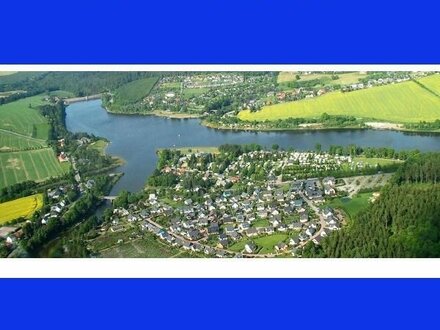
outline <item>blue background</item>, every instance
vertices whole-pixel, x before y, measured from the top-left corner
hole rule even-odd
[[[346,0],[178,0],[157,1],[139,0],[74,0],[55,1],[41,0],[37,1],[2,1],[0,24],[0,63],[328,63],[439,63],[439,4],[432,0],[405,1],[387,0],[350,1]]]
[[[254,63],[277,64],[303,63],[307,64],[358,63],[371,64],[390,63],[403,64],[440,63],[439,42],[439,7],[434,1],[419,0],[415,2],[391,1],[258,0],[150,1],[110,0],[101,3],[92,0],[62,1],[3,1],[1,5],[0,26],[0,64],[41,63]],[[53,329],[116,328],[120,329],[151,328],[262,328],[266,329],[327,328],[357,329],[438,327],[437,314],[440,280],[329,280],[114,280],[0,280],[1,329]]]

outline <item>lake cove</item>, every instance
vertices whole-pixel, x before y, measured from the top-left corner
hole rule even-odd
[[[440,135],[417,135],[394,131],[374,130],[341,130],[253,132],[217,130],[200,125],[200,119],[171,119],[154,116],[130,115],[116,115],[108,113],[101,105],[101,99],[92,101],[80,102],[69,105],[66,110],[66,119],[67,129],[73,132],[85,132],[106,138],[111,142],[106,150],[108,154],[122,157],[125,161],[124,165],[116,170],[125,174],[112,189],[112,196],[124,189],[133,192],[142,189],[148,176],[152,173],[156,166],[156,150],[160,148],[186,147],[197,146],[218,146],[225,143],[236,144],[255,143],[267,147],[277,144],[282,148],[293,148],[299,150],[313,150],[318,142],[325,151],[330,145],[346,145],[353,144],[361,146],[384,147],[390,147],[397,150],[408,149],[418,149],[422,151],[440,151]]]

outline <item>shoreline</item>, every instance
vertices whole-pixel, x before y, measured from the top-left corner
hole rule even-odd
[[[363,127],[352,126],[350,127],[320,127],[316,126],[283,128],[266,128],[244,127],[232,127],[221,125],[217,125],[207,121],[200,115],[185,113],[179,113],[162,110],[158,110],[146,113],[121,113],[110,110],[102,104],[102,108],[107,112],[114,115],[122,115],[133,116],[137,115],[144,116],[153,116],[171,119],[200,119],[200,125],[204,126],[208,128],[226,131],[237,131],[252,132],[256,133],[260,132],[284,132],[295,131],[302,132],[325,131],[367,130],[389,131],[393,131],[418,135],[440,135],[440,130],[421,130],[404,128],[402,123],[380,122],[382,121],[366,122],[369,126]],[[91,96],[88,96],[90,101]]]

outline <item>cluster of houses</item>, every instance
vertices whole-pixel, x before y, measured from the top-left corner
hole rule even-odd
[[[244,82],[244,78],[243,74],[229,73],[211,73],[213,74],[194,75],[188,76],[183,79],[183,88],[206,88],[219,87],[231,85],[240,84]]]

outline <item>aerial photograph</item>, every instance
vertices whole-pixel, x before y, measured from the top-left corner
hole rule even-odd
[[[142,71],[0,71],[0,258],[435,258],[440,257],[440,73],[432,71],[300,71],[292,72]]]

